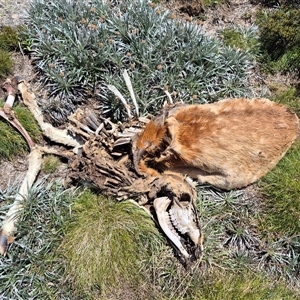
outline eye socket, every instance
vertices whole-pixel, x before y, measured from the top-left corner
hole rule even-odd
[[[187,203],[191,202],[191,199],[190,194],[186,193],[184,193],[180,196],[182,197],[178,200],[181,202],[189,202]]]

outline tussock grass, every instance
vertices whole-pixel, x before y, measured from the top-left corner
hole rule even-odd
[[[120,293],[125,288],[129,294],[134,292],[142,282],[143,278],[141,270],[143,266],[142,262],[147,258],[151,257],[153,252],[162,246],[162,239],[153,222],[149,216],[142,210],[135,205],[129,202],[125,202],[117,203],[102,196],[97,196],[86,190],[79,198],[73,208],[73,214],[72,221],[68,224],[66,234],[61,250],[67,261],[67,273],[76,293],[84,292],[86,296],[97,291],[99,295],[104,296],[110,293]]]
[[[18,48],[19,38],[19,33],[22,28],[21,26],[13,27],[7,26],[5,26],[1,28],[0,33],[0,47],[1,49],[10,50],[15,50]]]
[[[216,219],[203,229],[207,235],[205,261],[196,263],[190,270],[185,270],[175,257],[172,248],[168,247],[149,216],[142,210],[130,202],[116,202],[86,190],[79,194],[69,190],[65,191],[61,185],[43,181],[36,184],[32,189],[25,211],[18,225],[18,232],[15,243],[11,245],[7,258],[0,257],[0,295],[1,299],[66,299],[140,300],[151,299],[164,300],[245,299],[297,299],[297,294],[289,290],[283,282],[260,268],[254,267],[254,260],[247,256],[247,250],[240,256],[235,244],[224,245],[222,234],[229,213],[236,206],[235,212],[241,211],[244,204],[240,194],[212,192],[205,192],[200,208],[203,214],[203,224],[207,222],[209,218]],[[11,186],[8,191],[0,191],[0,201],[6,206],[18,188]],[[1,207],[2,217],[7,207]],[[212,196],[217,197],[215,202],[210,201]]]
[[[11,159],[17,155],[28,153],[29,148],[26,142],[20,133],[19,133],[7,122],[0,117],[0,159]],[[18,105],[13,109],[16,113],[18,119],[27,131],[33,140],[37,142],[41,140],[42,136],[41,130],[33,116],[27,108]],[[3,101],[0,105],[3,108]]]
[[[13,65],[13,62],[11,56],[7,51],[0,48],[0,78],[4,78],[3,77],[8,75],[12,69]]]

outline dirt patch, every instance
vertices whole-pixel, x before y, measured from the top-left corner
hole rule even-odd
[[[162,3],[167,9],[171,11],[179,18],[185,21],[194,22],[202,26],[204,32],[209,36],[216,36],[220,31],[233,26],[241,26],[245,28],[248,28],[254,24],[256,12],[261,8],[261,4],[256,4],[252,1],[228,0],[221,4],[208,8],[201,4],[201,1],[197,0],[185,1],[179,0],[167,0]]]
[[[4,160],[1,161],[1,169],[2,171],[0,175],[0,190],[4,191],[4,190],[8,189],[11,184],[13,183],[20,184],[23,179],[27,170],[27,168],[26,157],[20,156],[12,161],[8,161]]]

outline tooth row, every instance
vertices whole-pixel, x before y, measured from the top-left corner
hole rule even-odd
[[[171,210],[170,208],[169,213],[170,220],[175,228],[182,234],[186,233],[184,231],[183,233],[182,227],[181,229],[180,224],[178,224],[177,220],[174,214],[172,208]]]
[[[178,234],[173,225],[173,222],[170,218],[170,214],[169,216],[168,212],[165,213],[165,218],[167,222],[168,227],[170,228],[174,235],[176,235],[176,236],[179,240],[180,238]]]

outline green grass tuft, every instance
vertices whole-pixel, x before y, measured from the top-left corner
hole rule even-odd
[[[281,160],[277,166],[262,179],[260,184],[264,198],[265,214],[261,220],[262,226],[269,231],[276,232],[285,235],[299,235],[300,231],[300,159],[299,161],[300,153],[300,144],[298,141],[288,152],[286,156]]]
[[[290,108],[299,116],[300,114],[300,90],[294,87],[286,88],[284,90],[280,89],[280,86],[273,85],[271,88],[273,95],[271,98],[273,101],[286,105]]]
[[[18,29],[18,27],[14,28],[14,27],[5,26],[0,29],[0,78],[2,78],[6,76],[12,71],[13,65],[13,61],[11,55],[9,51],[15,50],[18,46],[19,27]]]
[[[10,50],[15,50],[18,48],[19,38],[19,33],[21,29],[21,27],[15,27],[5,26],[1,28],[0,33],[0,47],[1,49]]]
[[[197,300],[221,300],[225,299],[248,300],[275,300],[290,299],[288,300],[298,299],[297,295],[291,291],[287,290],[283,283],[279,281],[274,282],[268,278],[266,274],[260,273],[254,273],[245,269],[241,272],[226,272],[222,271],[216,272],[209,272],[211,273],[198,279],[197,289],[194,289],[194,293],[184,299]]]
[[[285,156],[272,171],[267,174],[261,181],[260,184],[264,198],[265,212],[264,216],[261,220],[261,226],[271,232],[279,232],[283,235],[299,235],[300,231],[300,224],[299,222],[300,216],[300,143],[298,140],[292,147]],[[300,112],[300,101],[299,92],[293,87],[282,90],[277,85],[272,87],[274,93],[272,100],[289,106],[292,110],[299,114]]]
[[[20,133],[18,133],[16,129],[11,126],[7,121],[0,118],[0,158],[11,159],[17,155],[28,153],[29,148],[26,142]],[[13,108],[19,120],[24,127],[35,142],[39,142],[41,140],[42,136],[41,130],[33,116],[27,108],[18,105]],[[1,103],[1,107],[4,105]]]
[[[10,53],[5,50],[4,50],[0,48],[0,78],[2,78],[6,76],[11,72],[13,66],[13,62]]]
[[[54,173],[57,169],[60,163],[60,161],[58,157],[53,155],[48,155],[44,157],[43,165],[42,166],[42,171],[46,174],[50,174]]]
[[[126,289],[131,293],[142,283],[143,277],[141,274],[142,263],[147,257],[151,257],[153,250],[161,244],[162,240],[150,217],[142,210],[135,205],[129,202],[125,202],[117,203],[102,196],[97,196],[86,190],[79,198],[73,208],[73,215],[71,223],[67,226],[65,239],[61,247],[62,252],[66,258],[67,262],[67,273],[74,289],[75,293],[84,292],[86,296],[94,293],[98,293],[102,296]]]

